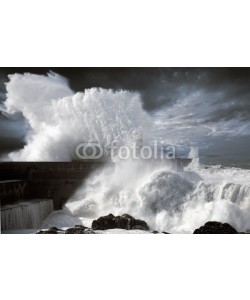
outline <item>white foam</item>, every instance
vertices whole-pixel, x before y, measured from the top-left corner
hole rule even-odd
[[[8,154],[10,159],[24,161],[71,161],[77,144],[84,142],[97,141],[105,146],[116,140],[123,141],[126,146],[132,142],[139,131],[143,131],[145,141],[153,126],[154,137],[162,139],[169,144],[194,145],[207,145],[207,137],[248,135],[249,124],[238,120],[204,123],[204,119],[216,111],[216,96],[212,102],[204,98],[204,106],[200,106],[200,98],[205,95],[198,92],[188,96],[183,95],[176,103],[153,114],[154,123],[143,109],[139,94],[126,91],[116,91],[94,88],[88,89],[80,93],[74,93],[69,87],[65,79],[55,74],[44,76],[28,74],[21,75],[17,74],[11,76],[7,88],[6,113],[17,116],[21,114],[29,124],[29,129],[26,134],[26,146],[19,151]],[[110,213],[117,215],[128,213],[147,222],[152,229],[171,232],[190,232],[210,220],[228,222],[242,232],[250,227],[250,189],[249,185],[250,171],[231,168],[210,167],[206,169],[200,165],[197,157],[186,171],[178,174],[167,164],[160,161],[132,160],[122,161],[116,164],[115,168],[109,165],[92,175],[67,203],[64,210],[49,217],[43,225],[48,226],[56,223],[59,227],[72,226],[87,219],[92,219]],[[194,147],[189,156],[197,156]]]
[[[173,233],[190,233],[208,221],[228,222],[239,231],[245,231],[250,228],[250,186],[245,177],[249,178],[250,170],[237,170],[238,177],[231,176],[230,169],[222,169],[218,168],[216,173],[215,168],[205,169],[201,167],[193,172],[189,170],[179,173],[174,172],[170,167],[159,162],[132,161],[118,163],[115,167],[107,166],[102,170],[93,174],[66,204],[64,209],[60,214],[60,221],[54,214],[48,225],[54,224],[73,226],[75,222],[67,223],[68,218],[86,225],[86,219],[90,220],[88,226],[94,219],[112,213],[117,216],[127,212],[137,218],[145,220],[149,225],[151,229]]]
[[[31,74],[16,74],[9,76],[10,80],[6,85],[7,93],[7,99],[4,104],[5,106],[5,112],[11,116],[21,114],[29,125],[29,129],[26,133],[26,144],[24,148],[18,151],[9,154],[8,159],[15,161],[71,161],[74,156],[77,145],[83,142],[97,142],[105,146],[110,145],[113,140],[122,141],[125,145],[131,142],[139,131],[149,132],[151,122],[149,117],[145,111],[143,111],[139,94],[122,90],[118,91],[108,90],[97,88],[88,89],[83,92],[74,93],[68,86],[66,80],[57,74],[52,73],[47,76],[42,76]]]

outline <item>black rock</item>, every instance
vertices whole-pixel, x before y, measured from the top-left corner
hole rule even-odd
[[[92,224],[92,229],[97,230],[102,230],[118,228],[120,227],[117,227],[117,220],[116,220],[114,215],[112,214],[108,214],[110,215],[105,216],[93,221]]]
[[[46,230],[42,230],[36,233],[39,234],[56,234],[60,233],[71,234],[94,234],[95,232],[91,230],[92,229],[86,227],[82,225],[76,225],[75,227],[69,228],[64,232],[64,230],[60,229],[59,229],[56,227],[51,227]]]
[[[92,225],[92,229],[97,230],[104,230],[117,228],[122,229],[131,230],[129,229],[149,230],[149,229],[146,222],[141,220],[136,219],[133,217],[127,214],[125,214],[121,216],[114,216],[113,214],[109,214],[109,215],[101,217],[98,219],[93,221]]]
[[[212,221],[205,223],[205,225],[200,227],[200,228],[195,230],[193,233],[196,234],[236,234],[238,233],[232,226],[227,223],[223,223]]]
[[[88,229],[84,231],[84,234],[96,234],[93,230],[89,229]]]
[[[65,234],[95,234],[95,232],[89,228],[86,227],[81,225],[76,225],[75,227],[69,228],[65,231]]]
[[[133,230],[138,229],[136,230],[141,230],[148,231],[149,229],[149,228],[146,222],[142,220],[137,219],[134,221],[136,221],[134,226],[132,228]]]
[[[39,231],[39,232],[36,233],[38,234],[57,234],[63,231],[63,230],[56,227],[49,227],[48,229]]]
[[[128,214],[123,214],[122,217],[129,219],[132,221],[137,220],[135,218]]]
[[[65,234],[84,234],[85,229],[79,228],[73,227],[75,228],[68,228],[65,232]]]
[[[78,228],[84,230],[88,228],[82,225],[75,225],[75,228]]]
[[[47,230],[42,230],[36,233],[39,234],[58,234],[58,230],[49,229]]]
[[[63,230],[56,227],[49,227],[48,230],[59,231],[63,231]]]
[[[159,232],[154,230],[154,231],[151,232],[154,234],[159,234]]]
[[[161,233],[165,234],[169,234],[170,233],[164,231]]]
[[[126,220],[127,224],[128,230],[133,228],[136,224],[137,221],[139,221],[135,219],[135,218],[128,214],[123,214],[122,217],[123,218]]]

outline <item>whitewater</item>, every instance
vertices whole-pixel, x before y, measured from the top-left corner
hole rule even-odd
[[[190,233],[208,221],[217,221],[229,223],[239,231],[250,230],[250,170],[235,168],[225,168],[219,165],[211,166],[205,166],[199,163],[199,158],[194,158],[192,163],[182,171],[178,172],[171,167],[166,160],[154,160],[132,159],[122,160],[115,163],[109,162],[101,169],[96,171],[85,180],[82,185],[67,202],[62,210],[53,212],[43,221],[42,228],[47,228],[51,226],[68,227],[78,224],[89,226],[93,219],[112,213],[117,216],[126,213],[146,221],[151,229],[173,233]],[[47,76],[28,74],[16,74],[9,76],[10,81],[6,84],[7,98],[1,111],[8,117],[18,119],[26,125],[25,144],[23,149],[7,154],[2,160],[23,161],[70,161],[75,158],[75,149],[78,144],[84,142],[97,142],[106,147],[114,140],[119,140],[122,145],[130,145],[134,143],[142,131],[144,144],[149,144],[154,140],[160,140],[166,143],[174,138],[175,145],[187,150],[187,143],[193,145],[191,125],[185,123],[185,110],[181,116],[181,128],[179,120],[172,124],[169,131],[165,128],[164,124],[169,126],[169,119],[163,121],[163,111],[160,119],[155,118],[161,113],[150,114],[144,111],[140,96],[137,92],[121,90],[117,91],[95,88],[76,93],[70,89],[67,80],[56,74],[52,73]],[[204,144],[204,134],[212,134],[201,130],[195,132],[196,146],[199,146],[199,136]],[[179,144],[176,138],[180,137],[181,129],[185,127],[185,146],[182,138]],[[216,124],[210,124],[214,133],[219,135]],[[194,148],[190,146],[188,151],[191,156]],[[225,123],[223,128],[229,129],[230,123]],[[167,136],[162,134],[166,131],[170,132]],[[172,106],[170,114],[175,114]]]
[[[176,172],[161,162],[148,162],[128,161],[119,163],[114,166],[107,166],[103,169],[92,174],[83,185],[65,205],[63,210],[52,213],[43,223],[42,227],[47,228],[51,226],[70,227],[76,224],[90,225],[93,219],[109,214],[120,215],[127,213],[146,221],[152,230],[165,231],[172,233],[191,233],[208,221],[226,222],[235,227],[238,231],[242,232],[250,229],[250,187],[249,182],[250,170],[245,170],[216,166],[207,168],[201,167],[194,169],[191,165],[182,172]]]

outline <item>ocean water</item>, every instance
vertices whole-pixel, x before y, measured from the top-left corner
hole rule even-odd
[[[19,161],[70,161],[75,158],[75,149],[81,142],[96,142],[108,148],[114,139],[119,141],[121,145],[130,146],[143,136],[145,146],[156,141],[175,146],[181,156],[194,158],[192,163],[184,170],[178,172],[163,160],[128,159],[119,161],[114,165],[107,164],[100,170],[92,174],[66,203],[63,210],[51,213],[44,221],[41,227],[46,228],[50,226],[69,227],[78,224],[91,224],[93,219],[111,213],[118,215],[128,213],[147,222],[151,229],[176,233],[190,233],[208,221],[228,222],[239,231],[245,231],[250,228],[250,179],[249,160],[240,158],[224,160],[213,153],[216,149],[213,145],[226,138],[249,136],[249,122],[236,119],[205,123],[203,122],[218,109],[216,99],[210,95],[204,96],[201,92],[186,96],[183,92],[175,103],[160,110],[149,113],[145,111],[139,93],[123,90],[116,91],[99,88],[93,88],[80,92],[75,92],[70,89],[66,79],[54,73],[44,76],[28,74],[12,74],[6,86],[7,98],[1,110],[5,115],[26,124],[26,130],[24,140],[25,144],[24,148],[7,154],[4,160]],[[197,149],[210,150],[210,156],[201,157],[198,153]]]
[[[202,166],[196,161],[182,172],[173,171],[163,164],[139,162],[127,162],[119,164],[114,167],[108,166],[92,175],[66,204],[63,210],[52,213],[43,223],[42,227],[56,226],[63,227],[70,227],[76,224],[91,225],[92,220],[110,213],[117,215],[128,213],[137,218],[145,220],[152,230],[165,231],[172,233],[190,233],[208,221],[217,221],[229,223],[239,231],[245,231],[250,229],[250,185],[249,180],[250,170],[235,168],[222,167],[218,165],[212,166]]]

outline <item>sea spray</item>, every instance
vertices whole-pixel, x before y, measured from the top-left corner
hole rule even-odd
[[[172,167],[164,161],[136,161],[131,160],[108,166],[92,175],[66,204],[63,210],[53,215],[46,221],[46,225],[62,225],[63,215],[65,220],[85,223],[98,217],[112,213],[116,215],[128,213],[147,222],[151,229],[176,233],[191,233],[206,222],[213,220],[229,223],[239,231],[245,231],[250,228],[250,184],[241,179],[250,176],[250,170],[237,170],[238,177],[231,181],[230,169],[217,168],[216,174],[209,168],[205,169],[201,166],[194,171],[189,169],[182,172],[173,171]]]
[[[133,143],[138,132],[143,132],[145,141],[150,132],[151,124],[151,120],[147,113],[142,109],[142,105],[140,97],[138,93],[121,90],[117,91],[95,88],[87,89],[83,92],[74,93],[69,87],[66,80],[57,74],[51,73],[47,76],[43,76],[26,73],[25,75],[15,74],[9,76],[10,81],[6,84],[7,94],[7,98],[4,104],[6,113],[10,116],[24,118],[27,124],[27,130],[25,138],[26,145],[23,149],[9,154],[8,159],[15,161],[70,161],[75,158],[76,147],[83,142],[97,142],[107,148],[115,139],[125,145]]]
[[[137,132],[142,132],[146,144],[153,128],[154,139],[160,139],[171,144],[179,144],[187,148],[194,139],[197,145],[207,143],[207,137],[212,135],[229,134],[247,134],[249,126],[239,126],[234,122],[219,122],[216,127],[213,123],[202,127],[203,121],[214,108],[205,101],[207,107],[199,106],[201,94],[177,100],[177,104],[154,113],[151,118],[143,109],[139,94],[134,92],[107,90],[93,87],[77,94],[70,89],[66,79],[54,73],[44,76],[28,74],[17,74],[9,76],[10,80],[7,84],[7,99],[4,104],[4,112],[10,117],[24,119],[27,125],[25,136],[26,145],[23,149],[9,154],[7,159],[15,161],[71,161],[78,144],[84,142],[97,142],[103,145],[108,145],[115,140],[123,141],[124,146],[134,143]],[[192,232],[196,228],[211,220],[228,222],[241,232],[250,229],[250,188],[249,184],[250,170],[214,167],[205,168],[199,164],[199,159],[195,159],[191,165],[184,172],[177,172],[164,160],[134,160],[128,159],[114,164],[108,164],[101,170],[92,174],[66,204],[63,210],[52,214],[45,220],[44,225],[69,226],[110,213],[119,214],[128,213],[147,222],[152,229],[177,233]],[[191,104],[196,110],[194,115],[187,114],[187,107]],[[235,127],[243,130],[233,131]],[[192,158],[195,151],[191,151]],[[223,126],[223,131],[219,130]]]

